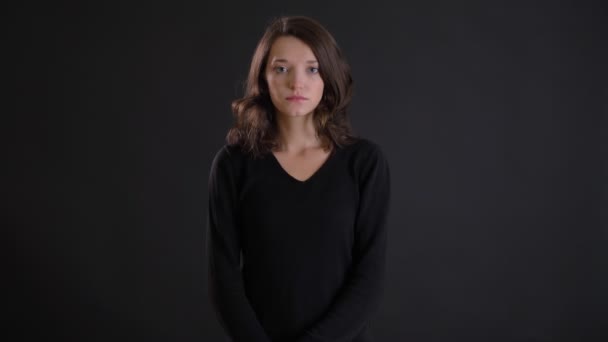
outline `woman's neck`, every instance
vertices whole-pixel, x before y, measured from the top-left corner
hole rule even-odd
[[[312,114],[298,117],[281,117],[277,122],[280,146],[279,150],[283,152],[300,152],[309,149],[314,149],[318,148],[322,145],[321,139],[317,136]]]

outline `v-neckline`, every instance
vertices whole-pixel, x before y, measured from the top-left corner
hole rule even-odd
[[[269,152],[274,162],[281,172],[294,182],[300,184],[306,184],[310,183],[313,179],[317,177],[317,175],[323,171],[323,170],[333,158],[336,153],[336,147],[332,147],[332,149],[329,154],[323,162],[317,169],[317,170],[304,180],[301,180],[296,178],[288,172],[287,172],[278,159],[272,151]]]

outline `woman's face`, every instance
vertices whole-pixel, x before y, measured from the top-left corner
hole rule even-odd
[[[269,52],[265,74],[271,99],[279,115],[290,116],[304,116],[312,113],[319,103],[323,95],[324,83],[319,72],[319,64],[312,50],[302,41],[292,36],[283,36],[276,39]]]

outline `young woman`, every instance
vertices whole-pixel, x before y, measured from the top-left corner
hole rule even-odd
[[[369,322],[382,300],[387,240],[386,218],[388,213],[390,192],[389,165],[379,146],[368,139],[355,136],[351,130],[346,111],[351,98],[352,80],[349,67],[332,35],[315,20],[305,17],[283,17],[273,21],[267,28],[253,55],[244,97],[233,101],[235,123],[228,133],[227,142],[216,154],[210,169],[207,242],[210,297],[221,324],[230,340],[236,342],[318,342],[339,341],[370,342]]]

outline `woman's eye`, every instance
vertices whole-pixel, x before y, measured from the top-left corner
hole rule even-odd
[[[312,73],[317,73],[319,72],[319,68],[315,67],[311,67],[310,69],[309,67],[309,71]]]
[[[283,73],[287,71],[287,68],[283,66],[278,66],[274,68],[277,73]]]

